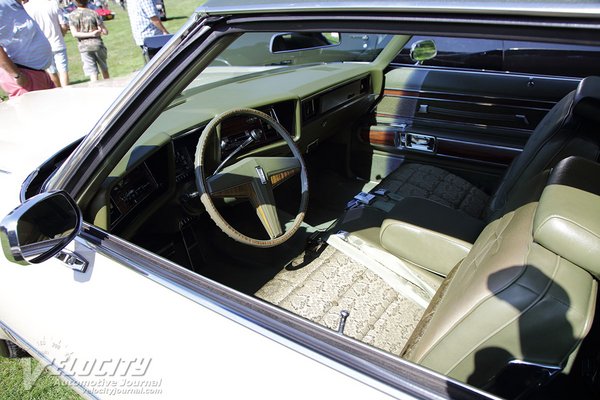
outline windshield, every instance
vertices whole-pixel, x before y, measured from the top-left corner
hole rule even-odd
[[[218,85],[252,74],[259,76],[271,70],[278,69],[295,68],[305,65],[357,62],[365,63],[372,62],[381,52],[390,41],[393,35],[381,34],[321,32],[251,32],[241,35],[216,57],[203,73],[194,79],[181,95],[188,96],[195,94],[202,87]]]
[[[291,32],[280,33],[270,32],[255,32],[243,34],[214,60],[211,66],[274,66],[299,65],[313,63],[346,62],[372,62],[389,41],[392,35],[358,33],[314,32],[305,33]]]

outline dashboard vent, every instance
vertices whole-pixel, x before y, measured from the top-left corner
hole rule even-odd
[[[302,112],[303,120],[306,121],[311,119],[317,116],[318,112],[318,98],[313,98],[305,100],[302,103]]]

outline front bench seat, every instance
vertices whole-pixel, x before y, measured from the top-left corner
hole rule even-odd
[[[384,179],[375,189],[387,189],[396,200],[406,197],[418,197],[430,199],[452,208],[460,210],[473,217],[489,221],[502,215],[507,211],[535,198],[536,194],[531,193],[532,183],[541,172],[552,167],[560,160],[571,155],[577,155],[596,161],[600,153],[597,124],[600,120],[600,77],[593,76],[582,79],[576,90],[568,94],[551,109],[538,125],[527,142],[521,154],[513,160],[493,195],[489,196],[470,182],[438,167],[415,163],[403,164]],[[544,185],[537,185],[540,191]]]

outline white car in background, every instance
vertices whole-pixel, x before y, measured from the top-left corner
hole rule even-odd
[[[124,89],[103,87],[34,92],[1,104],[0,211],[0,238],[5,257],[0,264],[0,348],[7,355],[20,347],[88,398],[242,398],[507,398],[534,399],[557,397],[596,398],[600,392],[596,298],[600,264],[600,202],[598,120],[600,77],[578,75],[581,49],[600,45],[600,7],[594,3],[473,2],[321,1],[300,2],[219,0],[207,2]],[[552,75],[500,68],[496,70],[457,63],[467,39],[569,44]],[[444,38],[444,47],[461,44],[445,65],[432,38]],[[498,57],[498,52],[481,51],[473,58]]]

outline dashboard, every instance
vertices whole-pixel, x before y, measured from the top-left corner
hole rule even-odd
[[[364,64],[342,64],[335,68],[318,65],[292,71],[299,77],[291,81],[289,72],[268,77],[262,76],[255,81],[248,79],[203,91],[196,90],[192,96],[179,98],[158,117],[136,142],[104,181],[90,204],[85,217],[96,225],[127,238],[135,235],[145,222],[154,216],[175,221],[170,229],[175,230],[186,219],[203,211],[202,205],[194,195],[196,191],[194,164],[196,148],[200,135],[212,117],[230,109],[248,107],[260,110],[279,122],[292,136],[302,152],[307,152],[314,145],[343,130],[342,128],[368,112],[376,100],[370,67]],[[262,120],[253,116],[239,115],[227,119],[216,129],[215,138],[205,156],[208,169],[215,168],[226,159],[228,165],[248,155],[271,156],[285,156],[290,151],[274,129]],[[262,97],[280,99],[273,102],[255,106],[257,97],[255,84],[261,81]],[[239,153],[235,151],[250,137],[253,132],[254,140]],[[323,77],[317,82],[308,83],[302,77],[316,76]],[[231,88],[237,89],[234,95],[227,97]],[[255,101],[246,100],[252,94]],[[173,216],[166,218],[167,211]]]
[[[114,230],[125,224],[130,224],[135,210],[150,201],[156,201],[160,196],[169,194],[173,186],[182,186],[194,181],[194,162],[196,147],[204,126],[202,126],[176,136],[172,141],[157,149],[151,148],[149,154],[137,165],[110,185],[109,196],[109,229]],[[252,131],[260,131],[260,136],[244,149],[243,153],[237,154],[235,160],[250,152],[281,140],[274,128],[261,119],[252,116],[240,115],[225,120],[218,131],[217,146],[212,164],[217,165],[233,153],[250,135]],[[283,126],[294,137],[294,101],[286,101],[279,103],[257,108],[261,111],[270,116]],[[188,198],[192,193],[182,193],[183,198]],[[195,191],[195,186],[188,185],[190,191]],[[173,183],[170,182],[169,175],[173,177]],[[166,170],[174,173],[164,174]]]

